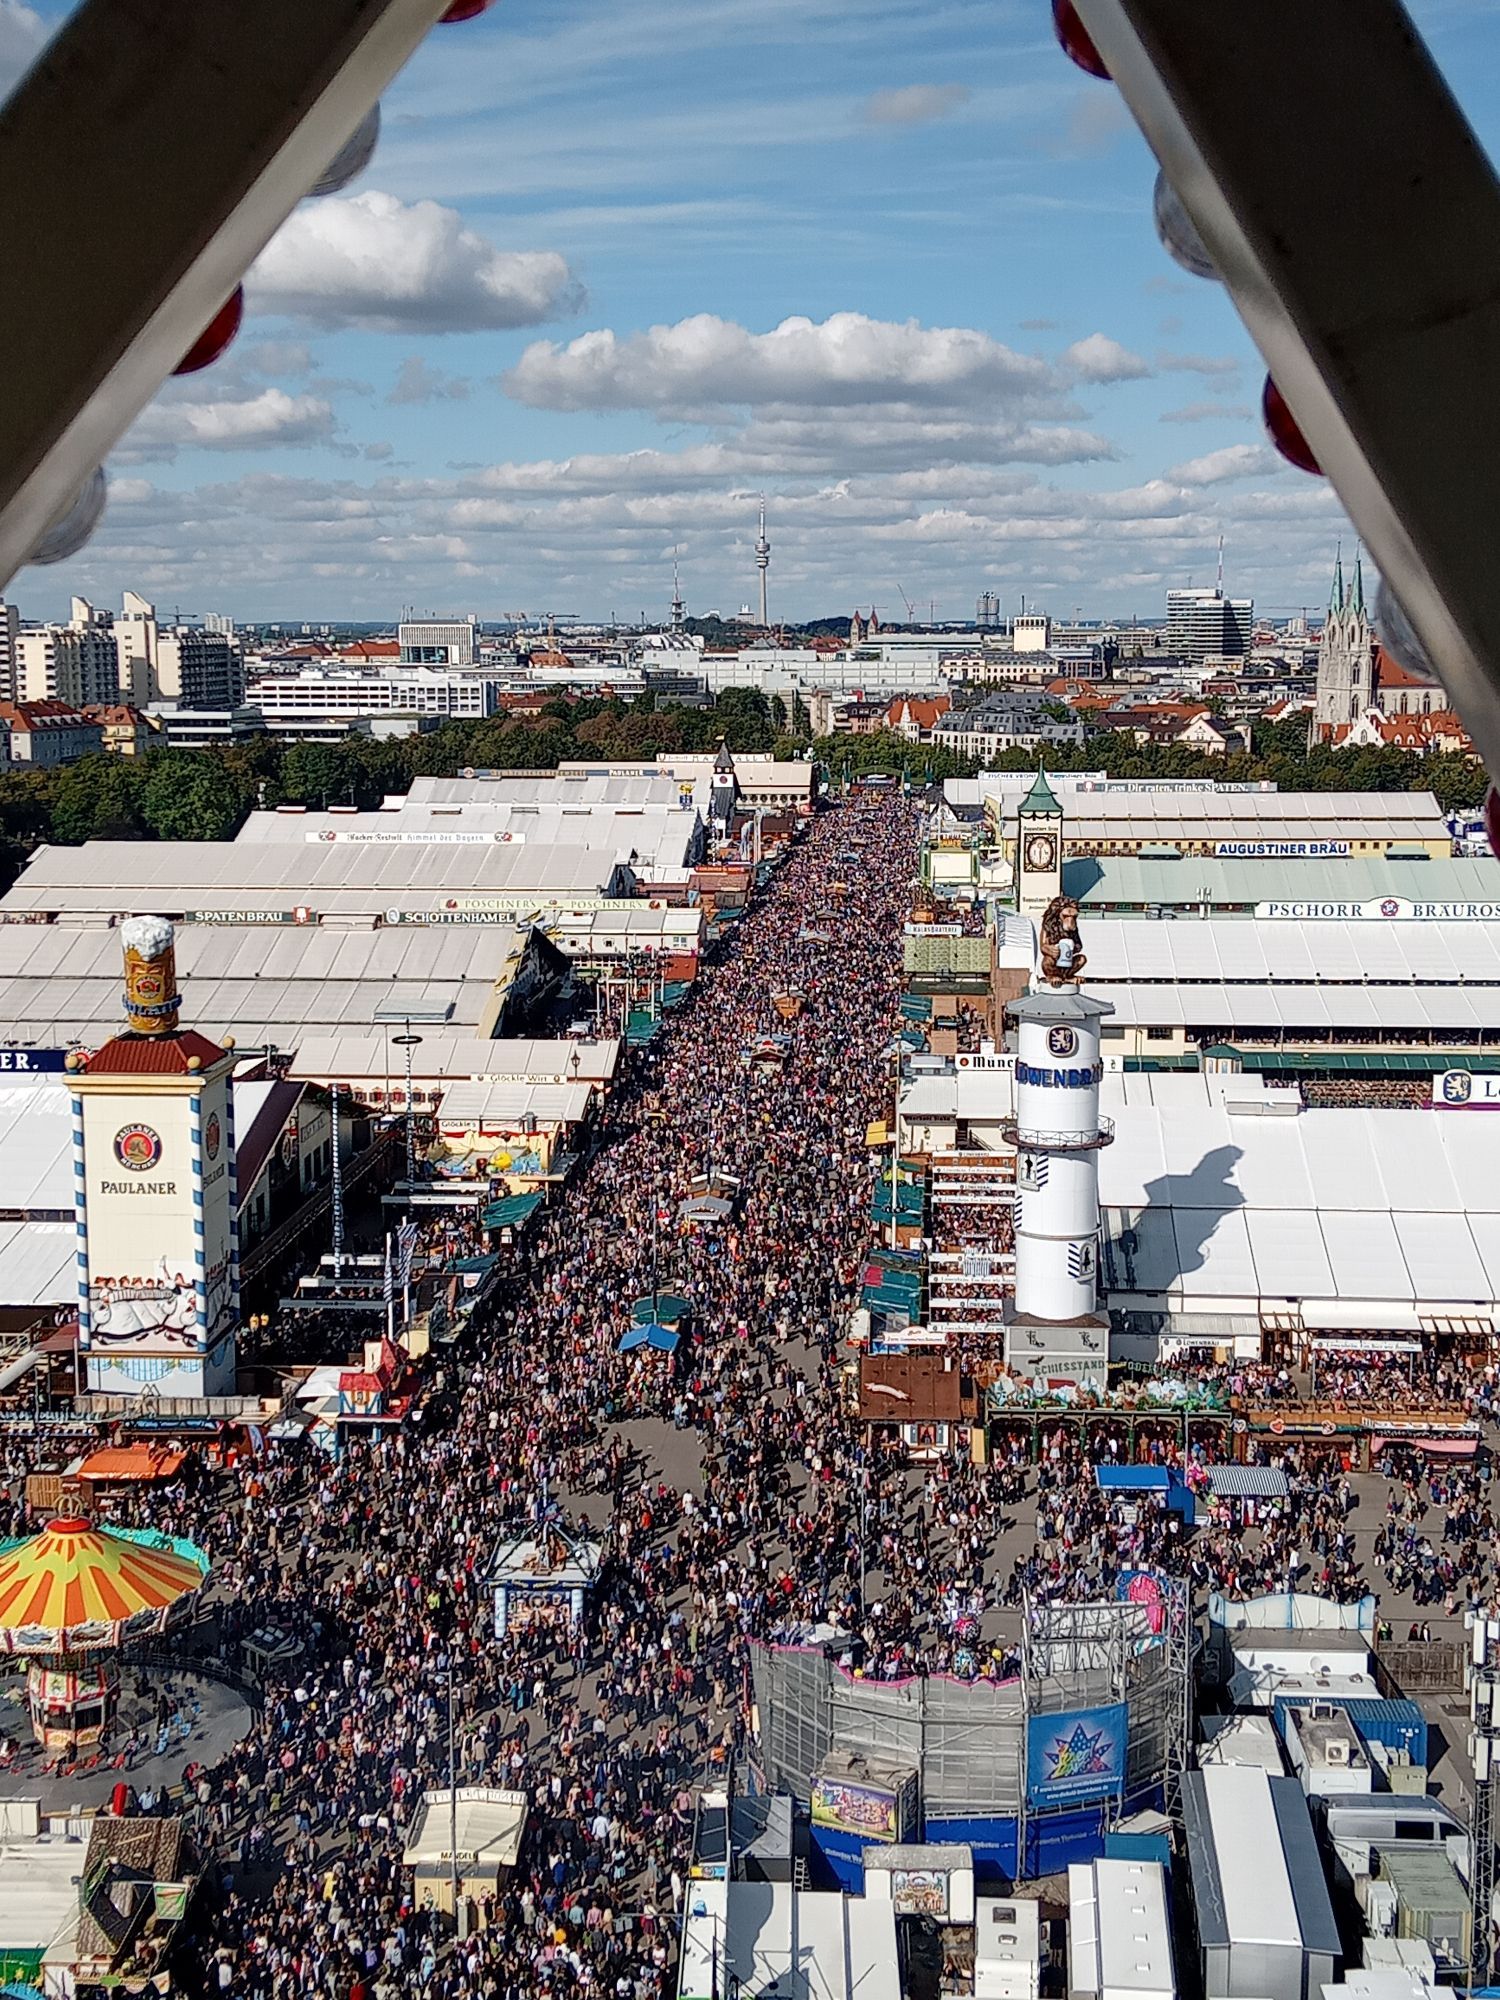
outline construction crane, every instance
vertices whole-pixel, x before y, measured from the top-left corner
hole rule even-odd
[[[920,623],[916,605],[906,592],[902,586],[898,584],[898,590],[906,609],[908,623],[914,625]]]

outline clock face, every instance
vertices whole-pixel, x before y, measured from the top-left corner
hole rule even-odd
[[[1050,872],[1055,865],[1056,851],[1055,839],[1052,835],[1036,834],[1028,837],[1025,843],[1024,854],[1025,867],[1034,872]]]

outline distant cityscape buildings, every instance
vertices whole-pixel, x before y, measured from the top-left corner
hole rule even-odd
[[[1240,658],[1249,650],[1253,619],[1253,600],[1226,597],[1221,586],[1208,589],[1176,589],[1167,593],[1166,651],[1198,664],[1210,658]]]
[[[1359,558],[1349,574],[1339,559],[1326,619],[1256,620],[1253,601],[1225,590],[1222,558],[1214,587],[1169,589],[1159,618],[1109,622],[1057,617],[1026,595],[1003,624],[995,591],[981,593],[974,620],[919,624],[904,590],[908,624],[883,623],[877,605],[788,634],[769,625],[770,534],[761,500],[754,549],[761,619],[747,606],[739,633],[715,631],[716,613],[690,628],[675,548],[670,609],[660,628],[586,624],[566,613],[510,613],[487,629],[476,615],[403,614],[385,633],[342,637],[335,626],[273,623],[240,628],[223,612],[162,622],[152,601],[128,589],[116,614],[75,597],[67,624],[23,623],[14,606],[0,602],[0,752],[17,762],[56,763],[100,746],[131,756],[154,745],[200,747],[270,736],[335,744],[352,734],[396,738],[454,723],[534,719],[557,697],[641,698],[705,706],[729,689],[757,693],[771,705],[776,726],[821,737],[889,731],[984,764],[1016,750],[1072,752],[1102,732],[1219,757],[1250,750],[1256,723],[1296,721],[1314,741],[1472,754],[1472,744],[1439,685],[1404,670],[1375,644]]]

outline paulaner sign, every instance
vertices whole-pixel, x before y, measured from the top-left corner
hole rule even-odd
[[[1366,901],[1273,901],[1256,904],[1255,916],[1266,919],[1368,921],[1500,921],[1500,902],[1418,901],[1394,896]]]

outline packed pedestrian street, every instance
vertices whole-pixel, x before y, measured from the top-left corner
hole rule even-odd
[[[187,1990],[261,2000],[592,1995],[651,2000],[672,1990],[697,1791],[755,1753],[748,1642],[828,1643],[851,1676],[1006,1681],[1019,1673],[1026,1604],[1112,1600],[1126,1571],[1188,1579],[1196,1602],[1295,1590],[1348,1602],[1371,1593],[1414,1639],[1495,1594],[1487,1458],[1454,1470],[1399,1451],[1357,1476],[1326,1446],[1266,1434],[1242,1454],[1286,1476],[1277,1498],[1218,1499],[1210,1467],[1230,1454],[1229,1430],[1051,1419],[991,1434],[991,1450],[913,1449],[897,1427],[862,1424],[850,1328],[872,1232],[870,1124],[888,1116],[902,983],[900,943],[917,858],[915,809],[891,796],[843,803],[811,822],[690,997],[634,1059],[604,1111],[594,1152],[504,1254],[500,1278],[457,1342],[428,1356],[403,1425],[345,1435],[336,1456],[284,1441],[211,1469],[194,1454],[166,1488],[122,1490],[105,1511],[201,1545],[212,1560],[206,1628],[222,1662],[269,1629],[287,1641],[250,1730],[226,1753],[191,1765],[186,1800],[137,1785],[141,1812],[189,1811],[214,1875],[179,1944]],[[520,1862],[459,1935],[401,1860],[425,1792],[449,1783],[520,1791],[529,1809]],[[603,1561],[582,1622],[515,1619],[497,1636],[494,1555],[517,1541],[597,1546]],[[1424,1376],[1348,1365],[1327,1372],[1328,1394],[1393,1410],[1424,1393],[1489,1422],[1496,1383],[1439,1363]],[[1304,1390],[1288,1367],[1182,1368],[1196,1394],[1282,1406]],[[1001,1314],[969,1298],[960,1274],[961,1368],[984,1383],[1004,1372]],[[1200,1499],[1194,1529],[1158,1493],[1105,1491],[1099,1469],[1134,1459],[1174,1469]],[[984,1200],[941,1221],[936,1242],[1006,1253],[1014,1243],[1009,1206]],[[10,1432],[0,1530],[25,1533],[29,1439]],[[278,1329],[311,1355],[321,1331],[313,1308]],[[707,1185],[726,1193],[707,1223],[681,1211]],[[125,1777],[148,1744],[123,1745]]]

